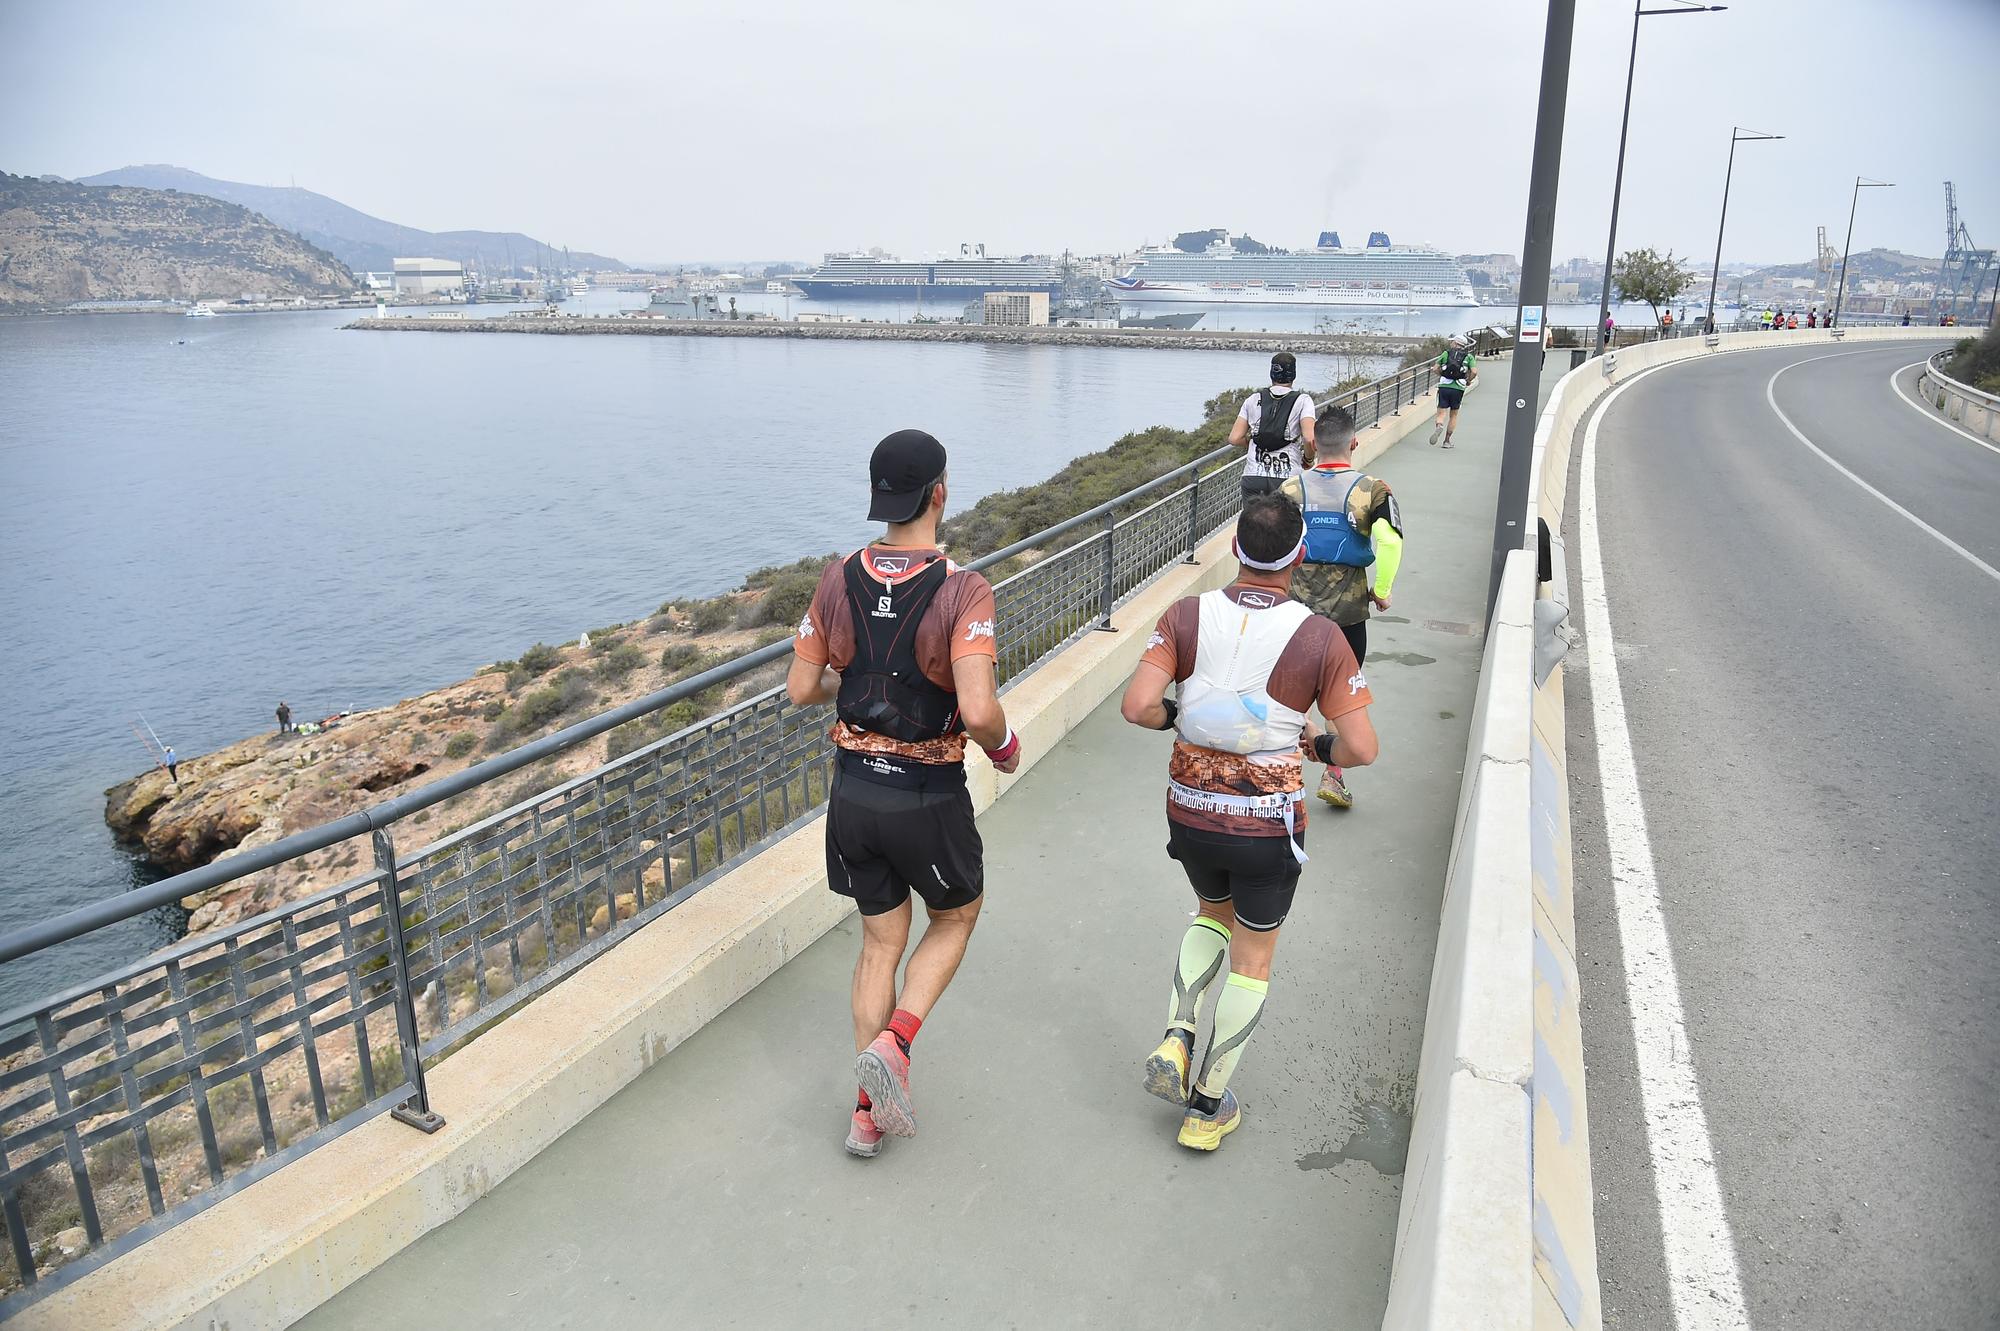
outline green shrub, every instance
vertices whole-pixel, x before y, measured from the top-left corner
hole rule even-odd
[[[561,659],[560,649],[540,642],[538,642],[520,656],[516,664],[519,670],[535,677],[546,673],[560,663]]]
[[[469,731],[461,731],[452,735],[445,748],[445,757],[452,760],[460,759],[470,754],[477,745],[478,740],[476,735]]]
[[[505,704],[497,698],[488,700],[481,709],[481,715],[484,720],[491,721],[495,720],[505,711]]]
[[[662,669],[671,672],[683,670],[702,658],[704,654],[700,648],[691,642],[681,641],[669,644],[662,652],[659,664]]]
[[[488,749],[500,748],[513,738],[528,735],[543,728],[558,718],[592,701],[596,696],[582,672],[568,669],[557,676],[552,682],[523,696],[516,704],[503,712],[487,740]]]
[[[2000,324],[1996,324],[1979,337],[1967,337],[1959,341],[1945,367],[1945,373],[1950,377],[1985,392],[2000,393]]]
[[[596,671],[599,677],[613,681],[621,681],[634,671],[646,665],[649,659],[648,654],[634,643],[618,643],[614,648],[603,655],[596,665]]]
[[[698,632],[709,633],[733,626],[737,612],[734,600],[726,596],[714,598],[696,603],[692,611],[693,625]]]
[[[765,594],[756,604],[755,622],[751,626],[770,624],[793,628],[804,618],[818,587],[825,563],[821,560],[819,569],[808,570],[798,566],[780,572],[765,584]]]
[[[603,652],[616,643],[612,635],[626,626],[622,622],[588,630],[585,635],[591,641],[591,651]]]

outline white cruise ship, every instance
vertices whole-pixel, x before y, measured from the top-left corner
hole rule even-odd
[[[1211,243],[1199,254],[1168,247],[1147,247],[1131,258],[1121,274],[1105,283],[1107,292],[1126,303],[1334,305],[1387,308],[1472,307],[1478,303],[1465,270],[1449,255],[1427,247],[1392,245],[1385,233],[1373,233],[1365,247],[1343,247],[1337,232],[1324,232],[1313,250],[1248,253],[1236,250],[1227,237]]]

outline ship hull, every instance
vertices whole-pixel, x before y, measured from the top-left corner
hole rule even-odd
[[[1042,292],[1054,299],[1061,293],[1060,282],[1011,283],[1007,282],[871,282],[854,280],[795,277],[790,280],[810,299],[857,299],[912,300],[919,298],[954,301],[960,305],[988,293],[1023,293]]]
[[[1337,306],[1393,309],[1414,308],[1472,308],[1479,304],[1470,285],[1453,288],[1413,289],[1335,288],[1241,284],[1217,284],[1141,281],[1128,286],[1116,281],[1106,283],[1106,294],[1125,304],[1232,304]]]

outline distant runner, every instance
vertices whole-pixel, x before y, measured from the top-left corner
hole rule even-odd
[[[1154,1095],[1186,1108],[1177,1141],[1190,1149],[1211,1151],[1241,1123],[1241,1109],[1229,1083],[1265,1007],[1278,930],[1287,917],[1305,859],[1302,746],[1326,762],[1358,767],[1374,760],[1378,743],[1366,710],[1372,699],[1352,653],[1334,624],[1288,597],[1294,571],[1305,552],[1299,508],[1280,494],[1247,498],[1235,534],[1240,573],[1233,586],[1176,602],[1160,620],[1123,698],[1126,721],[1150,729],[1177,730],[1168,770],[1168,856],[1181,864],[1196,894],[1198,915],[1181,940],[1165,1038],[1144,1064],[1144,1087]],[[1198,1077],[1191,1077],[1193,1047],[1205,997],[1220,980],[1211,1041]],[[1321,733],[1306,714],[1315,704],[1340,733]],[[1177,682],[1178,701],[1164,695]]]
[[[1387,482],[1353,469],[1354,420],[1348,410],[1331,407],[1320,422],[1321,454],[1319,464],[1286,484],[1283,493],[1303,507],[1306,526],[1306,555],[1291,585],[1293,595],[1310,609],[1340,625],[1358,666],[1366,663],[1369,609],[1389,610],[1393,582],[1402,560],[1403,534],[1400,507]],[[1338,765],[1327,765],[1317,792],[1319,799],[1337,808],[1349,808],[1354,801]]]
[[[983,849],[966,784],[963,760],[968,734],[1004,774],[1017,770],[1020,748],[996,694],[995,599],[987,579],[957,567],[937,549],[936,529],[947,499],[946,450],[927,432],[903,429],[882,439],[871,458],[871,520],[888,523],[885,538],[827,567],[798,631],[786,689],[795,706],[837,702],[838,719],[830,735],[839,752],[826,820],[826,864],[830,889],[857,901],[864,933],[852,988],[858,1094],[845,1147],[859,1157],[879,1155],[884,1135],[916,1135],[909,1081],[911,1043],[960,964],[979,912],[983,890]],[[907,965],[899,998],[895,981],[910,935],[912,890],[925,900],[929,924]]]
[[[1270,367],[1271,386],[1253,393],[1241,406],[1227,441],[1231,447],[1248,449],[1241,488],[1245,495],[1270,492],[1313,461],[1316,453],[1314,400],[1293,387],[1297,374],[1296,359],[1289,351],[1273,355]]]
[[[1470,339],[1461,333],[1452,335],[1447,351],[1441,354],[1437,362],[1439,370],[1438,405],[1429,442],[1433,446],[1438,445],[1442,436],[1443,448],[1453,449],[1452,437],[1465,393],[1478,377]]]

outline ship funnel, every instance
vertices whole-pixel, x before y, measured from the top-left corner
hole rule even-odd
[[[1384,232],[1376,231],[1370,233],[1369,239],[1367,243],[1368,248],[1388,248],[1392,245],[1388,234]]]
[[[1322,231],[1319,235],[1316,247],[1324,249],[1337,249],[1342,247],[1338,231]]]

